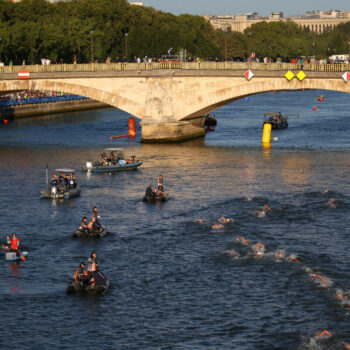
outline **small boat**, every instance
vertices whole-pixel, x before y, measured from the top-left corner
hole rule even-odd
[[[20,261],[22,260],[22,256],[25,257],[29,256],[28,255],[28,252],[21,252],[21,257],[19,256],[17,256],[16,252],[5,252],[5,261],[8,262],[15,262]]]
[[[106,236],[108,232],[107,228],[102,228],[104,229],[100,232],[92,231],[87,232],[83,232],[77,229],[72,235],[73,238],[92,239],[101,239],[105,236]]]
[[[67,295],[68,294],[76,294],[97,295],[102,295],[106,294],[109,289],[111,284],[109,279],[107,277],[105,285],[95,285],[97,286],[85,285],[80,282],[73,282],[69,284],[66,290]]]
[[[59,184],[57,185],[53,185],[49,183],[48,176],[48,169],[46,169],[46,179],[47,189],[40,192],[41,198],[46,199],[68,199],[79,196],[81,191],[80,187],[77,183],[64,185]],[[67,168],[61,169],[55,169],[55,172],[64,174],[67,176],[72,173],[73,175],[76,170]]]
[[[288,128],[288,116],[283,115],[280,113],[265,113],[264,116],[264,125],[267,123],[271,124],[273,130],[274,129],[283,129]]]
[[[318,97],[317,96],[316,101],[321,101],[319,102],[325,101],[325,99],[323,95],[322,95]]]
[[[167,194],[163,195],[165,196],[161,196],[159,195],[154,197],[144,196],[143,198],[143,202],[155,203],[158,202],[165,202],[169,199],[169,195]]]
[[[123,153],[121,148],[111,148],[109,149],[105,149],[105,151],[110,151],[113,156],[113,160],[111,157],[107,157],[103,152],[101,156],[101,161],[97,161],[93,163],[91,162],[86,162],[86,166],[83,169],[88,172],[98,173],[99,172],[113,172],[124,171],[137,170],[143,163],[142,161],[136,160],[136,157],[134,155],[129,158],[129,160],[125,160]],[[117,152],[117,155],[114,155],[114,152]]]
[[[217,125],[217,121],[214,114],[207,114],[205,120],[205,126],[207,127],[211,126],[215,126]]]

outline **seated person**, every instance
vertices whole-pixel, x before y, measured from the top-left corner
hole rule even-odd
[[[76,270],[74,274],[74,280],[75,282],[79,282],[83,279],[84,275],[84,270],[85,266],[83,262],[81,262],[79,266]]]
[[[59,178],[59,184],[62,186],[67,186],[68,184],[68,179],[66,175],[62,172],[61,171]]]
[[[95,271],[92,272],[91,275],[94,280],[96,285],[99,286],[105,285],[105,277],[102,272],[101,273],[98,266],[96,266]]]
[[[73,173],[70,173],[69,178],[68,176],[69,188],[71,189],[76,188],[77,184],[76,178],[75,177]]]
[[[87,224],[87,219],[88,218],[84,217],[83,216],[82,221],[80,225],[78,230],[83,233],[89,233],[88,222]]]
[[[101,159],[100,161],[102,165],[108,165],[108,162],[107,157],[104,153],[101,155]]]
[[[146,190],[145,196],[149,198],[153,198],[155,197],[155,193],[153,192],[152,187],[153,186],[149,185]]]
[[[126,161],[122,159],[119,160],[119,165],[125,165],[126,163]]]
[[[117,159],[113,151],[111,151],[110,156],[110,160],[112,164],[116,164],[117,163]]]
[[[52,179],[51,177],[50,184],[53,186],[57,186],[59,182],[59,180],[56,173],[54,173]]]

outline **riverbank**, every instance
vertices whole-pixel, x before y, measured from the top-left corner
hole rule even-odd
[[[23,118],[42,115],[71,112],[75,111],[105,108],[110,106],[90,99],[84,99],[82,100],[78,100],[62,101],[47,103],[30,104],[0,108],[0,117],[3,117],[7,119],[12,119]]]

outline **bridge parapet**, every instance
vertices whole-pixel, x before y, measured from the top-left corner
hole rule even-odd
[[[0,67],[0,74],[6,74],[17,73],[22,70],[27,70],[32,73],[81,72],[106,72],[110,71],[121,72],[130,71],[137,72],[163,70],[184,70],[205,71],[245,70],[249,69],[259,71],[277,71],[300,70],[315,72],[344,72],[350,70],[350,64],[300,64],[284,63],[230,62],[213,62],[206,61],[202,62],[163,62],[141,63],[115,63],[107,64],[103,63],[85,64],[62,64],[40,65],[12,66],[4,66]]]

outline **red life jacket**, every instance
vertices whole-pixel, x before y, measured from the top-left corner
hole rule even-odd
[[[17,250],[18,248],[19,243],[19,239],[17,238],[13,239],[13,238],[10,239],[11,245],[11,249]]]

